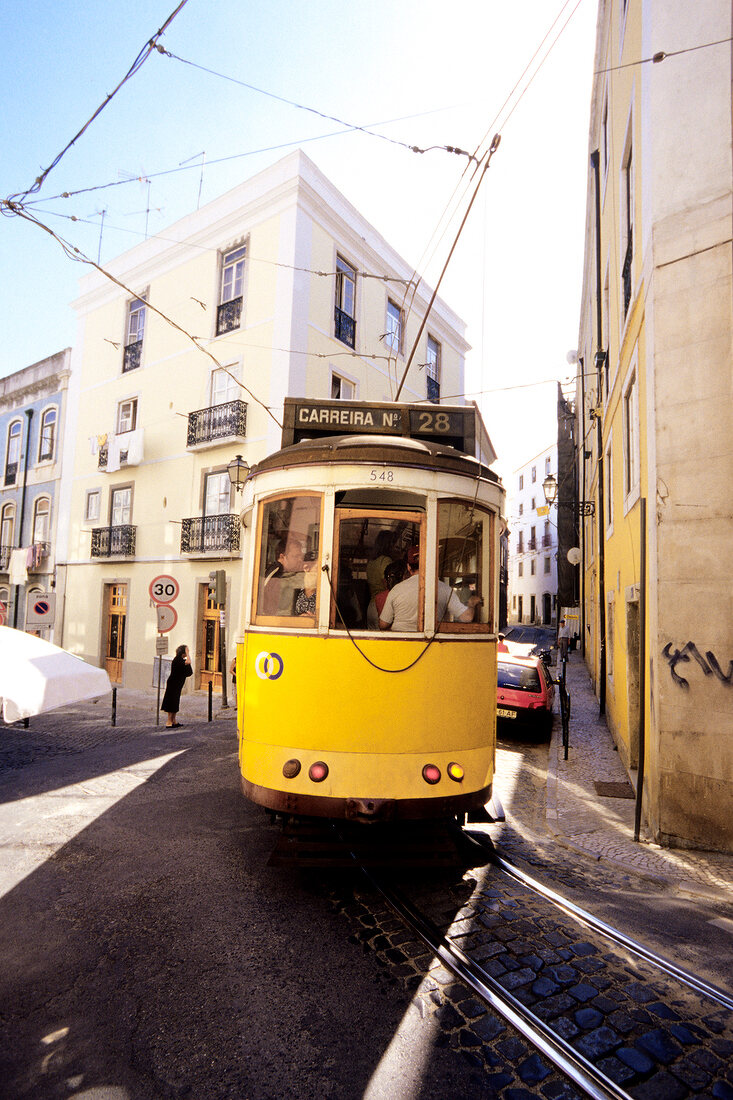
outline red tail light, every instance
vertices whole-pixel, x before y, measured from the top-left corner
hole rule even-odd
[[[441,778],[441,773],[438,767],[433,764],[428,764],[423,767],[422,772],[423,779],[429,784],[432,785],[437,784]]]
[[[329,769],[325,762],[317,761],[310,766],[309,773],[309,778],[314,782],[322,782],[329,775]]]

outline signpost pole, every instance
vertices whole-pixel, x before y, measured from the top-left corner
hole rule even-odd
[[[158,667],[157,700],[156,727],[160,725],[160,713],[161,691],[162,667],[162,653],[160,653],[158,657]],[[158,636],[162,638],[162,635]]]

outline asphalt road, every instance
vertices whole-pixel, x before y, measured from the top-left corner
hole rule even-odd
[[[484,1095],[480,1072],[446,1046],[434,1019],[423,1017],[406,986],[349,936],[349,926],[332,907],[326,885],[267,864],[275,833],[263,812],[244,801],[239,790],[233,720],[191,724],[168,735],[137,715],[113,730],[89,707],[32,721],[31,729],[6,728],[0,737],[0,1095],[14,1099],[153,1100],[172,1097],[221,1098],[475,1097]]]

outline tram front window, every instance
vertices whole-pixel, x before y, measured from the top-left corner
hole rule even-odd
[[[456,614],[449,622],[442,615],[440,593],[442,587],[438,583],[438,605],[436,609],[436,624],[441,631],[455,630],[481,632],[492,629],[494,616],[493,601],[493,571],[492,567],[494,515],[467,501],[440,501],[438,507],[438,581],[448,585],[466,608],[475,601],[470,598],[478,596],[482,601],[475,607],[471,625],[466,626]]]
[[[262,504],[255,604],[257,620],[289,620],[288,625],[296,625],[300,628],[315,627],[317,612],[317,593],[320,563],[321,496],[314,494],[297,494],[268,501]]]
[[[406,555],[410,546],[419,545],[424,518],[421,513],[392,510],[388,512],[361,511],[355,508],[339,508],[336,512],[337,573],[331,619],[332,627],[354,629],[378,629],[379,610],[391,585],[399,581],[406,572]]]

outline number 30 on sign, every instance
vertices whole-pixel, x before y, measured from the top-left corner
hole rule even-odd
[[[170,604],[176,599],[180,591],[178,582],[172,576],[166,575],[161,575],[153,579],[149,587],[149,593],[152,600],[157,604]]]

